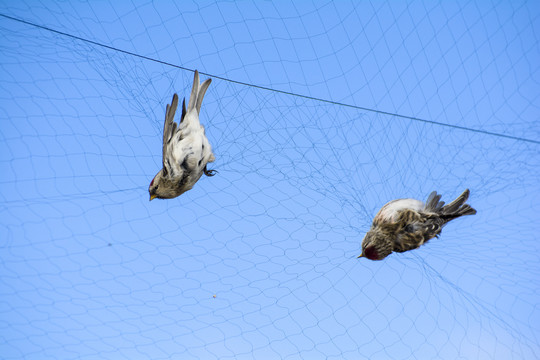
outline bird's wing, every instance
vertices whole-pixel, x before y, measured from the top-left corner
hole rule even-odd
[[[165,119],[163,133],[163,150],[162,159],[164,172],[164,176],[170,173],[170,167],[167,161],[167,153],[168,145],[176,131],[177,125],[174,121],[174,118],[178,103],[178,98],[177,94],[174,94],[171,104],[167,104],[166,109]]]
[[[418,232],[411,233],[399,233],[394,242],[393,252],[403,252],[415,249],[421,246],[425,241],[424,237],[423,237],[422,233]]]
[[[437,215],[423,213],[411,210],[406,210],[401,212],[398,219],[399,227],[397,233],[394,251],[401,252],[417,248],[434,237],[439,235],[445,222],[446,221]]]

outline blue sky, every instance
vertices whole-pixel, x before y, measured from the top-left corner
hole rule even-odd
[[[5,359],[253,359],[427,359],[535,359],[540,352],[539,273],[540,128],[538,114],[540,87],[539,5],[534,2],[323,2],[127,2],[107,3],[22,1],[0,5],[0,167],[3,175],[0,196],[0,352]],[[194,68],[213,80],[202,105],[201,118],[216,155],[216,177],[201,179],[193,189],[175,200],[148,202],[147,186],[161,165],[161,135],[165,107],[174,92],[188,97]],[[416,251],[392,255],[380,263],[355,258],[375,212],[390,199],[409,197],[424,199],[436,189],[448,202],[467,188],[471,190],[470,203],[479,214],[453,221],[439,237]]]

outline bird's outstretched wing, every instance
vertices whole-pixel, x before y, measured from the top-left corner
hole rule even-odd
[[[176,121],[174,123],[174,118],[178,103],[178,97],[175,92],[171,104],[167,104],[166,109],[165,119],[163,133],[163,146],[162,151],[163,175],[165,176],[171,173],[170,165],[167,161],[167,149],[168,145],[176,131],[177,125]]]

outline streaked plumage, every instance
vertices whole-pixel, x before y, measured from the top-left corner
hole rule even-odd
[[[179,126],[173,119],[178,105],[178,95],[174,94],[171,104],[166,106],[166,111],[163,135],[163,152],[162,156],[163,168],[156,174],[149,187],[150,200],[155,198],[166,199],[174,198],[191,189],[203,174],[210,176],[214,176],[215,170],[207,170],[207,163],[213,162],[215,158],[210,144],[205,134],[205,130],[199,121],[199,114],[205,93],[211,83],[211,79],[206,80],[200,85],[198,71],[195,70],[193,85],[187,109],[183,100],[181,117]]]
[[[371,228],[365,236],[362,243],[362,254],[358,257],[366,257],[372,260],[382,260],[393,252],[403,252],[417,248],[434,237],[438,237],[443,227],[450,221],[464,215],[475,215],[477,211],[465,203],[470,195],[468,188],[457,198],[447,205],[440,200],[441,196],[434,191],[429,196],[425,204],[419,200],[411,199],[401,199],[390,201],[381,208],[374,218]]]

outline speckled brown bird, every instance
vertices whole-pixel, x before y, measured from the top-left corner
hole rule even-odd
[[[166,199],[174,198],[191,189],[201,177],[203,173],[208,176],[213,176],[216,170],[207,170],[207,163],[215,161],[212,148],[206,136],[204,126],[200,125],[199,114],[204,96],[211,82],[211,78],[206,80],[200,85],[198,71],[195,70],[193,85],[187,109],[185,105],[185,97],[182,106],[182,112],[179,127],[174,118],[178,103],[178,95],[174,94],[171,105],[167,105],[164,125],[162,157],[163,168],[156,174],[149,186],[150,201],[155,198]]]
[[[448,222],[461,216],[476,214],[476,210],[466,203],[470,193],[467,188],[460,196],[447,205],[440,200],[441,196],[434,191],[429,196],[425,204],[421,201],[413,199],[401,199],[390,201],[381,208],[374,218],[371,228],[365,236],[362,242],[362,253],[359,257],[365,257],[371,260],[382,260],[393,252],[403,252],[417,248],[429,240],[439,235],[442,229]]]

